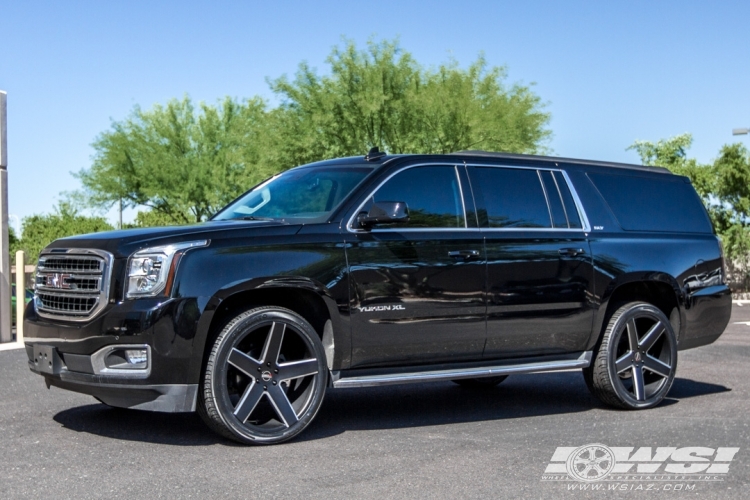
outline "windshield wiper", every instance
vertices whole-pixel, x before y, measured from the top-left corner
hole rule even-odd
[[[239,218],[235,218],[234,220],[252,220],[267,221],[271,221],[276,220],[276,219],[269,217],[248,216],[244,216]]]

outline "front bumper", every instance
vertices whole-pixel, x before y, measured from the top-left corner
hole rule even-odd
[[[110,376],[70,371],[64,359],[75,359],[74,366],[79,367],[84,364],[89,356],[79,355],[61,355],[54,347],[25,343],[26,351],[29,358],[28,364],[31,371],[43,376],[48,387],[53,386],[93,396],[108,406],[163,412],[195,412],[198,388],[198,384],[165,384],[133,383],[140,382],[137,378],[130,379],[122,376]],[[39,356],[40,352],[50,353],[44,357]]]
[[[194,370],[193,341],[199,313],[194,299],[161,299],[128,301],[113,305],[87,324],[77,324],[48,321],[35,314],[33,303],[27,308],[24,325],[27,333],[25,345],[31,371],[43,376],[47,385],[91,395],[110,406],[165,412],[189,412],[195,410],[198,390],[198,377]],[[103,367],[101,354],[113,349],[130,347],[141,347],[148,352],[148,370],[122,370]]]

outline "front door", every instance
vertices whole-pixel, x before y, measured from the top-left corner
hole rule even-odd
[[[410,215],[409,223],[376,226],[368,231],[355,228],[349,239],[347,250],[351,287],[352,367],[412,365],[421,362],[438,363],[481,358],[485,340],[485,261],[482,237],[477,227],[471,196],[465,199],[463,194],[467,191],[465,170],[452,165],[410,166],[392,176],[373,193],[361,210],[367,212],[372,202],[389,201],[406,202]],[[468,223],[465,205],[471,203]]]

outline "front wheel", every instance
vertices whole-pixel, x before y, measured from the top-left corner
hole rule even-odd
[[[275,444],[291,439],[306,428],[316,415],[324,397],[327,379],[327,369],[324,350],[316,332],[304,318],[289,310],[276,307],[260,307],[241,313],[229,322],[218,335],[206,363],[198,408],[199,414],[214,431],[236,441],[249,444]]]
[[[674,379],[677,363],[677,346],[676,337],[670,322],[661,310],[650,304],[642,302],[633,302],[621,306],[611,317],[602,338],[601,346],[591,366],[583,370],[583,375],[592,393],[606,404],[623,409],[644,409],[656,406],[664,399],[670,389]]]

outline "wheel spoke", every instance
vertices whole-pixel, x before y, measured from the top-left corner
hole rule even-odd
[[[643,372],[642,368],[638,366],[632,366],[633,385],[633,389],[636,400],[641,401],[645,400],[645,390]]]
[[[637,351],[639,346],[637,329],[635,319],[632,318],[626,323],[629,345],[631,351]]]
[[[318,366],[318,361],[313,358],[302,360],[279,364],[279,373],[278,378],[280,381],[289,380],[319,373]]]
[[[268,392],[271,401],[278,415],[286,426],[289,427],[298,421],[297,415],[288,398],[285,392],[281,389],[280,385],[275,385],[273,386],[268,386]]]
[[[254,381],[249,384],[240,400],[234,410],[234,415],[244,424],[257,405],[263,395],[264,391],[260,384],[254,382]]]
[[[639,343],[639,347],[645,352],[649,350],[664,332],[665,328],[661,321],[657,321],[646,334],[643,338]]]
[[[619,374],[628,369],[632,366],[633,356],[633,351],[628,351],[622,356],[616,360],[616,370],[618,374]]]
[[[261,357],[261,363],[265,364],[270,363],[275,364],[278,360],[286,326],[286,324],[282,323],[273,322],[269,331],[263,350]]]
[[[228,358],[228,362],[237,369],[250,377],[254,379],[257,375],[258,368],[260,368],[262,364],[250,356],[235,348],[233,348]]]
[[[669,378],[671,371],[671,367],[665,363],[658,359],[649,355],[646,355],[643,361],[645,368],[658,375],[665,378]]]

